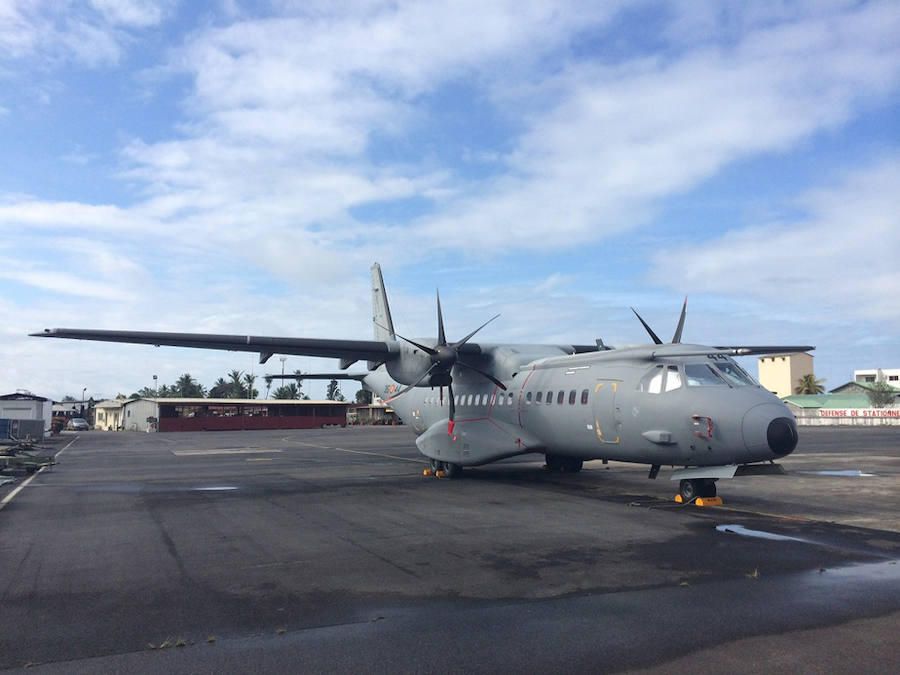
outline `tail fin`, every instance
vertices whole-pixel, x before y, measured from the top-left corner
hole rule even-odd
[[[380,265],[375,262],[371,268],[374,336],[377,341],[395,341],[396,339]]]

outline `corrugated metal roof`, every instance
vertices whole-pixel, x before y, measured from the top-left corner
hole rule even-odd
[[[870,404],[867,394],[819,394],[817,395],[794,395],[783,398],[785,402],[799,408],[823,408],[827,409],[844,408],[850,409],[869,408]]]
[[[218,399],[206,398],[159,398],[151,399],[136,399],[139,400],[147,400],[159,403],[165,403],[179,405],[234,405],[238,404],[245,405],[351,405],[350,401],[312,400],[270,399],[247,399],[225,398]]]

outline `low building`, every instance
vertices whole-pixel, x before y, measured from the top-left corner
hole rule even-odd
[[[793,395],[800,379],[805,376],[813,374],[813,356],[804,352],[769,355],[758,357],[758,379],[761,385],[776,395],[781,398]]]
[[[108,399],[97,403],[94,407],[94,428],[98,430],[113,431],[124,429],[124,406],[130,399]]]
[[[121,428],[130,431],[193,431],[318,428],[332,426],[345,426],[347,422],[347,410],[351,404],[347,402],[271,399],[243,399],[141,398],[125,402],[123,406]]]
[[[852,381],[831,389],[829,393],[836,394],[867,394],[872,391],[876,383],[875,382],[857,381]],[[891,389],[893,389],[897,397],[900,397],[900,389],[892,385]]]
[[[866,393],[845,393],[841,394],[793,395],[782,399],[794,415],[799,426],[825,426],[837,425],[862,426],[900,425],[900,406],[891,406],[880,408],[872,408]]]
[[[34,395],[28,392],[20,391],[15,393],[0,396],[0,419],[17,420],[40,421],[39,425],[33,424],[24,426],[23,429],[28,427],[30,435],[35,435],[38,425],[41,429],[41,435],[49,433],[52,419],[52,401],[44,397]],[[24,437],[25,433],[19,433],[10,426],[10,434],[19,437]]]
[[[890,385],[896,387],[900,386],[900,369],[872,369],[854,370],[854,381],[858,383],[865,383],[886,382]]]

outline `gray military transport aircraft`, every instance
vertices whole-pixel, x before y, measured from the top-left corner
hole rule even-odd
[[[357,361],[368,361],[368,372],[342,376],[361,381],[365,388],[386,400],[417,435],[416,446],[431,462],[431,473],[452,478],[464,467],[481,465],[514,455],[544,453],[548,470],[579,471],[584,461],[597,459],[649,464],[649,477],[655,479],[662,465],[684,467],[672,473],[672,480],[678,480],[681,501],[716,497],[716,480],[751,473],[778,473],[774,460],[792,452],[799,438],[793,415],[780,400],[753,380],[731,356],[809,351],[812,346],[707,346],[681,343],[686,300],[672,342],[665,344],[635,311],[654,343],[613,348],[598,340],[593,345],[507,344],[474,343],[471,338],[496,316],[461,339],[450,343],[445,334],[439,296],[437,300],[437,338],[412,340],[395,333],[379,264],[371,267],[375,337],[373,341],[55,328],[33,336],[254,352],[260,352],[260,364],[277,354],[338,358],[343,371]]]

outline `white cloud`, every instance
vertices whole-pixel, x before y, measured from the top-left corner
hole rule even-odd
[[[900,299],[892,289],[900,288],[900,228],[897,223],[900,212],[900,157],[892,156],[870,167],[853,171],[839,184],[814,190],[798,199],[796,205],[809,215],[802,221],[766,223],[731,232],[714,241],[677,248],[655,258],[652,277],[659,284],[689,291],[731,294],[759,299],[766,305],[766,310],[792,314],[802,309],[804,318],[819,322],[877,320],[900,328]]]

